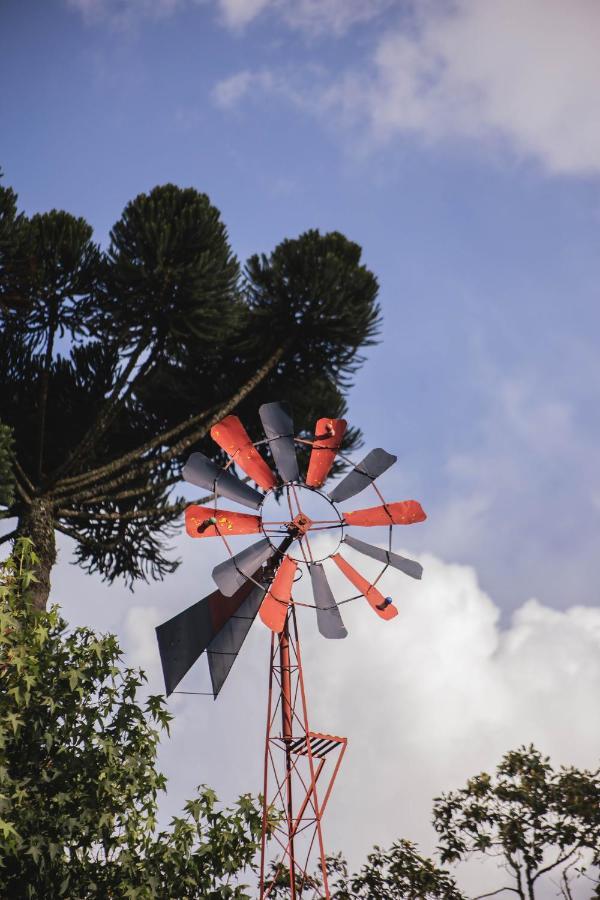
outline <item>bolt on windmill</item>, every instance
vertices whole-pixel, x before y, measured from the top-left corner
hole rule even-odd
[[[322,821],[347,745],[347,738],[313,729],[309,722],[296,609],[299,605],[314,610],[318,631],[327,640],[347,637],[339,606],[363,597],[379,619],[389,622],[399,613],[390,597],[384,596],[376,586],[389,566],[421,579],[421,565],[392,551],[392,526],[414,524],[427,518],[418,501],[386,502],[375,482],[397,459],[382,449],[373,449],[356,466],[340,452],[347,421],[333,418],[318,419],[312,440],[296,436],[290,408],[281,401],[262,405],[259,414],[266,438],[253,442],[238,417],[230,414],[211,429],[211,436],[230,458],[223,468],[201,453],[192,453],[183,470],[185,480],[214,494],[213,506],[189,505],[185,514],[187,533],[194,538],[221,538],[228,557],[211,572],[218,589],[156,629],[167,693],[171,694],[202,653],[206,652],[214,698],[218,696],[257,614],[270,633],[266,736],[263,765],[263,816],[259,892],[260,900],[266,900],[280,881],[288,879],[291,899],[312,895],[330,898]],[[383,564],[380,572],[372,583],[345,559],[346,547]],[[356,593],[337,603],[328,582],[326,565],[339,568]],[[387,549],[370,544],[350,534],[349,529],[388,526]],[[322,489],[337,456],[352,466],[351,471],[327,493]],[[377,505],[342,512],[338,505],[369,489],[375,492]],[[295,599],[295,582],[307,573],[312,589],[312,604]],[[297,445],[311,448],[306,478],[301,480],[296,452]],[[241,552],[234,553],[236,535],[260,535],[259,539]],[[222,498],[254,510],[252,514],[220,507]],[[276,829],[269,835],[269,811],[278,811]],[[270,519],[268,509],[279,510],[281,504],[286,512]],[[317,544],[322,553],[324,534],[329,540],[326,554],[318,556]],[[268,449],[276,475],[260,451]],[[233,465],[249,477],[243,481],[234,474]],[[314,867],[320,871],[321,885],[315,884]],[[262,492],[247,482],[252,479]]]

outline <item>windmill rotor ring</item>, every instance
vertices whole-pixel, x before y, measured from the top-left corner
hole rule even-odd
[[[259,413],[265,437],[253,442],[239,418],[230,414],[211,428],[211,437],[229,458],[223,467],[200,452],[192,453],[183,469],[184,480],[211,492],[214,498],[212,507],[191,504],[185,511],[187,533],[193,538],[221,537],[228,555],[211,572],[218,590],[156,629],[167,690],[170,694],[199,656],[206,650],[216,697],[256,615],[275,634],[282,632],[291,603],[315,609],[319,633],[328,640],[347,637],[339,606],[362,597],[382,620],[389,621],[399,613],[391,598],[382,596],[377,586],[390,566],[414,578],[421,578],[421,565],[392,551],[393,526],[414,524],[427,518],[418,501],[386,502],[375,481],[396,462],[396,457],[381,448],[372,449],[358,464],[347,458],[341,449],[347,422],[342,419],[322,418],[316,423],[312,440],[296,435],[291,410],[284,401],[261,405]],[[336,601],[330,588],[325,566],[333,563],[355,589],[351,596]],[[344,556],[347,548],[383,565],[377,576],[370,582]],[[305,491],[325,502],[331,511],[329,519],[313,519],[303,510],[298,494]],[[388,528],[387,549],[372,545],[348,532],[371,526]],[[339,505],[370,488],[376,493],[378,506],[342,512]],[[336,549],[321,556],[313,555],[309,538],[335,532],[339,534]],[[310,575],[314,604],[293,600],[293,587],[305,571]],[[350,471],[327,492],[323,487],[337,457],[347,463]],[[275,496],[287,500],[287,509],[278,520],[264,520],[265,504]],[[305,478],[301,478],[296,446],[310,447],[310,458]],[[233,545],[237,535],[257,535],[259,540],[237,553]],[[231,664],[213,678],[216,656],[231,656]],[[222,499],[240,505],[245,511],[221,507]],[[235,474],[236,469],[245,474],[244,481]]]

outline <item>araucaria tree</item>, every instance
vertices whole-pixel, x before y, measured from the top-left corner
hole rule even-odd
[[[108,579],[160,578],[177,567],[165,544],[185,504],[173,491],[183,462],[192,448],[215,453],[207,436],[211,425],[230,412],[252,407],[246,421],[254,423],[256,406],[270,398],[292,401],[298,430],[311,430],[318,415],[340,416],[345,411],[344,392],[366,346],[373,342],[378,328],[377,280],[361,262],[361,248],[338,233],[321,234],[314,230],[280,244],[269,256],[253,256],[241,273],[219,213],[204,193],[165,184],[131,201],[112,230],[106,251],[94,242],[91,227],[82,219],[57,210],[27,218],[18,212],[15,193],[0,185],[0,420],[13,434],[0,436],[0,473],[10,467],[15,482],[4,480],[2,517],[16,519],[16,527],[2,538],[31,537],[40,560],[33,603],[46,606],[57,530],[75,539],[78,563]],[[350,431],[346,446],[357,444],[358,432]]]

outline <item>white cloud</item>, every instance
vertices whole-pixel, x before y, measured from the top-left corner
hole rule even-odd
[[[357,127],[362,141],[386,142],[397,136],[412,135],[428,141],[463,140],[504,145],[520,156],[537,160],[551,173],[594,175],[600,171],[600,118],[597,114],[600,85],[600,5],[594,0],[459,0],[449,3],[431,1],[403,3],[396,0],[217,0],[216,7],[225,26],[238,30],[269,12],[290,29],[339,37],[355,26],[375,19],[380,33],[373,51],[344,72],[333,72],[328,85],[315,92],[309,78],[303,105],[331,120],[332,114]],[[66,0],[90,22],[105,21],[123,29],[141,18],[162,18],[188,6],[193,0]],[[271,85],[259,74],[244,70],[221,83],[240,88],[243,83],[270,91]],[[299,93],[298,75],[291,80],[284,72],[281,80],[290,82],[289,96]]]
[[[148,677],[157,680],[160,675],[160,662],[157,650],[155,627],[163,621],[164,613],[156,606],[143,606],[135,605],[128,608],[124,620],[124,633],[129,655],[136,661],[135,665],[143,669]]]
[[[218,0],[218,5],[222,13],[225,22],[229,27],[238,28],[245,26],[267,8],[273,5],[272,0]]]
[[[68,6],[80,13],[88,24],[106,23],[119,30],[126,30],[130,28],[142,19],[161,19],[170,16],[183,7],[185,0],[66,0]]]
[[[400,616],[390,624],[375,620],[366,604],[357,601],[343,609],[350,637],[324,652],[323,642],[312,641],[304,656],[313,692],[311,700],[316,727],[349,735],[349,751],[332,811],[337,842],[360,859],[373,841],[388,843],[396,834],[418,839],[426,850],[434,845],[429,819],[432,798],[443,790],[461,786],[469,775],[495,767],[504,751],[532,741],[558,763],[597,767],[600,742],[600,716],[595,698],[600,687],[600,610],[575,606],[559,613],[532,599],[521,606],[506,629],[499,628],[499,609],[480,587],[474,569],[423,555],[424,575],[420,583],[395,574],[386,575],[385,587],[395,598]],[[471,867],[462,874],[469,889],[490,889],[490,878],[498,878],[494,868],[483,873]],[[337,597],[347,595],[340,577],[330,577]],[[358,554],[353,561],[364,572],[369,568]],[[357,819],[363,822],[359,835],[350,823]]]
[[[430,554],[423,554],[424,579],[417,583],[396,572],[386,572],[383,589],[394,597],[400,614],[391,624],[377,619],[364,600],[357,600],[341,607],[350,636],[343,642],[326,642],[318,636],[311,611],[299,610],[312,727],[348,736],[349,747],[325,821],[326,844],[343,850],[358,865],[375,841],[384,845],[401,835],[418,841],[428,853],[436,843],[430,824],[431,800],[442,791],[458,787],[473,773],[494,769],[504,751],[532,741],[556,763],[597,767],[600,742],[600,609],[577,605],[576,595],[568,609],[556,612],[534,599],[522,604],[506,627],[500,627],[500,609],[480,587],[474,568],[445,562]],[[227,802],[240,792],[260,789],[261,749],[264,734],[269,634],[257,621],[217,703],[206,697],[175,696],[170,702],[175,716],[172,739],[163,743],[160,760],[171,781],[162,816],[174,814],[200,781],[213,785]],[[131,609],[128,591],[106,587],[78,572],[59,565],[53,595],[72,597],[66,611],[69,619],[119,631],[128,647],[127,664],[146,666],[152,678],[151,691],[162,690],[153,627],[210,591],[210,570],[221,555],[217,545],[198,548],[197,542],[182,543],[185,561],[167,585],[139,586]],[[489,889],[499,876],[494,867],[468,866],[460,876],[468,891]],[[203,660],[188,675],[183,689],[204,691],[209,687]],[[338,600],[350,595],[347,584],[333,566],[327,571]],[[348,559],[370,578],[376,571],[364,557],[347,550]],[[555,896],[551,885],[541,897]]]
[[[267,9],[278,14],[289,26],[314,33],[326,32],[340,35],[356,24],[365,22],[378,16],[386,9],[394,5],[394,0],[217,0],[227,26],[235,28],[243,27],[256,18]]]
[[[273,77],[268,71],[254,72],[244,70],[224,79],[216,84],[213,90],[213,99],[216,105],[224,109],[229,109],[236,106],[244,100],[248,94],[257,90],[262,91],[271,89],[273,85]]]
[[[214,86],[212,92],[212,100],[217,107],[226,110],[232,110],[240,108],[242,104],[250,102],[255,103],[266,95],[272,98],[277,97],[288,103],[301,109],[312,108],[312,100],[306,96],[305,84],[296,83],[293,73],[278,71],[263,68],[257,71],[247,70],[242,70],[217,82]],[[310,75],[317,83],[323,74],[318,67],[312,67]]]
[[[273,4],[288,25],[340,35],[352,25],[378,15],[379,37],[371,53],[344,71],[332,72],[328,84],[315,85],[308,67],[303,88],[300,67],[293,76],[282,72],[281,79],[290,83],[290,94],[303,94],[303,106],[327,120],[355,128],[360,145],[373,146],[408,134],[429,142],[467,140],[491,149],[500,147],[526,159],[536,160],[550,173],[590,175],[600,172],[600,118],[597,114],[600,88],[600,5],[594,0],[460,0],[450,3],[428,2],[407,4],[318,2]],[[230,24],[244,24],[269,5],[267,0],[221,0],[232,7],[226,18]]]
[[[367,73],[354,71],[330,90],[329,103],[342,103],[363,122],[366,116],[374,137],[381,141],[402,133],[414,133],[432,141],[449,138],[484,140],[502,139],[516,152],[537,159],[551,172],[572,174],[600,172],[600,119],[597,114],[600,83],[600,5],[592,0],[458,0],[450,4],[429,2],[415,5],[411,25],[387,31],[381,38]]]
[[[386,9],[394,5],[394,0],[216,0],[215,5],[225,26],[235,30],[241,30],[268,10],[290,27],[311,33],[329,33],[341,35],[354,25],[365,22],[378,16]],[[142,19],[159,19],[170,15],[187,6],[208,4],[208,0],[66,0],[68,6],[78,11],[88,23],[106,22],[119,28],[128,27]]]
[[[579,594],[580,602],[597,603],[600,566],[596,543],[600,490],[600,476],[597,465],[597,431],[594,420],[585,415],[589,400],[571,387],[571,373],[583,384],[595,384],[593,372],[576,356],[563,352],[565,376],[557,373],[550,379],[545,367],[522,366],[507,374],[495,364],[482,358],[472,373],[478,387],[473,395],[474,417],[464,436],[457,432],[443,468],[443,483],[427,508],[430,515],[426,529],[407,538],[422,549],[424,540],[442,556],[462,561],[476,560],[487,585],[492,585],[502,608],[514,609],[530,594],[542,595],[548,604],[565,608]]]
[[[289,25],[311,32],[342,35],[352,27],[380,17],[384,11],[398,5],[394,0],[288,0],[284,16]]]

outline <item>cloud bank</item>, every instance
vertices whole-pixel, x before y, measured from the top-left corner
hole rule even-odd
[[[402,2],[398,0],[217,0],[210,5],[207,0],[65,0],[90,23],[104,22],[123,29],[141,21],[163,19],[195,6],[212,9],[221,25],[238,33],[251,25],[275,20],[280,27],[320,39],[313,47],[310,40],[296,47],[293,63],[296,74],[235,72],[215,86],[214,97],[231,96],[231,86],[237,78],[237,102],[253,92],[267,93],[283,79],[289,81],[288,94],[293,97],[305,92],[304,104],[329,122],[333,113],[340,121],[355,128],[365,144],[365,130],[371,143],[382,143],[410,134],[428,142],[466,141],[503,147],[518,157],[535,160],[550,173],[568,175],[596,175],[600,170],[600,118],[597,113],[600,84],[600,7],[595,0],[473,0]],[[348,48],[356,62],[330,72],[328,82],[315,86],[310,75],[316,60],[327,63],[326,39],[346,40],[349,31],[372,22],[374,35]]]
[[[183,9],[195,6],[213,6],[220,22],[226,27],[239,32],[266,12],[276,15],[286,26],[313,34],[325,34],[342,35],[351,27],[378,17],[383,11],[394,7],[394,0],[216,0],[212,3],[208,0],[66,0],[67,5],[81,14],[88,23],[107,23],[115,27],[127,27],[147,19],[154,20],[170,16]]]
[[[329,120],[333,112],[345,125],[357,128],[365,144],[365,128],[371,143],[385,143],[394,138],[413,135],[427,142],[464,141],[507,149],[518,157],[536,160],[549,173],[569,175],[596,175],[600,170],[600,118],[597,114],[600,83],[600,6],[593,0],[458,0],[452,3],[429,2],[408,4],[394,3],[379,20],[378,38],[368,57],[343,71],[332,73],[328,86],[305,87],[314,111]],[[231,0],[231,22],[252,14],[253,3]],[[375,4],[356,4],[365,15],[375,15]],[[330,33],[334,33],[333,4],[327,4]],[[264,84],[247,81],[246,88],[264,88]],[[353,24],[349,13],[345,25]]]
[[[129,30],[143,20],[161,20],[171,16],[184,7],[186,0],[66,0],[66,5],[81,15],[85,23],[91,25],[106,24],[117,30]]]
[[[328,33],[338,36],[343,34],[351,27],[378,17],[381,13],[398,5],[394,0],[217,0],[225,22],[229,27],[238,28],[245,26],[264,12],[270,11],[279,15],[288,26],[319,34]]]
[[[449,137],[484,139],[497,137],[506,140],[517,152],[537,158],[551,173],[596,173],[600,168],[600,120],[597,115],[600,80],[600,7],[592,0],[461,0],[451,5],[435,3],[416,7],[414,28],[384,35],[376,50],[371,80],[358,85],[354,76],[339,92],[348,104],[357,91],[376,135],[383,138],[400,131],[415,131],[430,139]]]
[[[469,775],[494,768],[504,751],[532,741],[556,763],[597,767],[600,742],[600,609],[575,605],[558,612],[531,598],[516,611],[506,629],[499,626],[500,610],[480,586],[474,569],[424,554],[424,580],[416,583],[396,572],[386,572],[384,589],[394,597],[401,614],[391,623],[381,622],[362,600],[342,606],[349,639],[327,643],[318,636],[311,612],[299,609],[312,728],[348,736],[350,745],[326,819],[327,846],[341,849],[358,865],[374,843],[387,844],[400,835],[417,841],[429,853],[436,843],[429,820],[433,796],[461,785]],[[170,702],[175,716],[172,739],[163,743],[161,762],[171,785],[162,815],[174,814],[199,781],[211,784],[228,801],[242,791],[259,791],[267,674],[268,631],[257,621],[217,703],[206,697],[174,696]],[[82,574],[77,576],[86,587],[86,602],[78,601],[71,572],[66,616],[100,627],[107,624],[118,630],[128,649],[127,663],[147,667],[151,691],[163,690],[153,627],[210,590],[210,570],[220,553],[199,556],[185,548],[187,560],[168,585],[142,586],[131,603],[129,592],[103,588]],[[495,870],[468,865],[460,877],[467,890],[489,889],[501,877]],[[187,690],[209,690],[203,660],[181,686]],[[347,585],[332,566],[329,580],[338,599],[349,595]],[[376,573],[366,559],[347,550],[348,559],[372,578]],[[62,573],[59,569],[55,595],[60,597]]]

